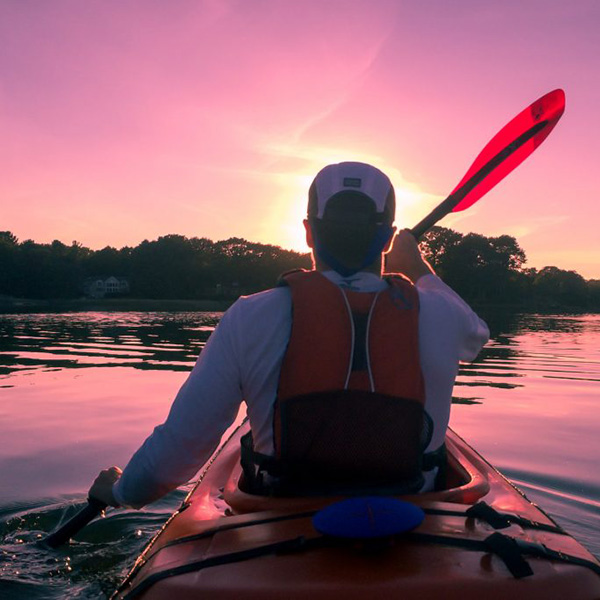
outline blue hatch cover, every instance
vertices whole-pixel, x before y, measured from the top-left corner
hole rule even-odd
[[[366,539],[386,537],[412,530],[422,523],[425,514],[421,508],[411,503],[388,497],[372,496],[374,497],[359,497],[347,499],[330,505],[316,513],[313,519],[313,525],[317,531],[325,535],[344,538],[359,539]]]

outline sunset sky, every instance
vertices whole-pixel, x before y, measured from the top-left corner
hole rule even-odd
[[[306,210],[306,192],[314,174],[330,161],[359,160],[375,164],[390,175],[399,196],[397,226],[413,226],[454,188],[483,146],[509,120],[542,94],[559,87],[566,91],[567,107],[564,117],[541,148],[473,207],[440,223],[464,233],[474,231],[488,236],[514,234],[528,255],[528,266],[574,269],[587,278],[600,278],[600,0],[511,0],[303,0],[0,0],[0,230],[10,230],[21,240],[79,242],[92,248],[129,245],[170,233],[219,239],[235,236],[305,251],[301,222]]]

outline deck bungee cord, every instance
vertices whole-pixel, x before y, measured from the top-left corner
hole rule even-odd
[[[549,548],[539,543],[529,542],[496,532],[482,540],[444,535],[410,532],[396,538],[388,538],[386,542],[396,541],[400,544],[404,541],[411,541],[420,544],[431,544],[464,549],[470,551],[494,554],[501,559],[512,576],[517,579],[534,575],[534,570],[526,559],[527,556],[584,567],[600,576],[600,565],[589,560]],[[199,571],[203,569],[256,559],[264,556],[308,551],[339,546],[347,546],[352,543],[348,540],[321,535],[316,537],[301,536],[236,552],[215,556],[153,573],[129,590],[127,582],[117,591],[126,594],[122,597],[127,600],[137,597],[156,583],[167,578]],[[365,544],[367,551],[372,550],[373,545]],[[379,551],[383,547],[379,543],[376,547]],[[192,541],[189,537],[180,543]]]

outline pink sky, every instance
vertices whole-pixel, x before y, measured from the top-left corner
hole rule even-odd
[[[390,175],[400,196],[397,225],[412,226],[452,190],[483,146],[510,119],[540,95],[561,86],[568,96],[565,116],[541,148],[472,208],[440,223],[463,232],[515,235],[535,268],[551,265],[576,270],[587,278],[600,278],[600,180],[598,162],[600,155],[600,4],[597,0],[541,1],[354,0],[289,2],[272,0],[85,0],[1,0],[0,11],[0,229],[13,231],[20,239],[78,241],[91,248],[131,245],[169,233],[222,239],[233,236],[304,250],[302,225],[307,188],[314,174],[329,161],[360,160],[374,163]]]

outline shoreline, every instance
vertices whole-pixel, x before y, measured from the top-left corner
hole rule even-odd
[[[88,312],[92,311],[115,312],[180,312],[185,311],[196,312],[225,312],[236,299],[199,299],[195,300],[177,299],[147,299],[125,298],[110,298],[96,299],[88,298],[41,300],[8,298],[0,298],[0,314],[15,314],[53,312]]]
[[[0,296],[0,314],[19,314],[53,312],[87,312],[94,311],[117,312],[225,312],[238,298],[170,299],[118,298],[104,298],[50,299],[46,300],[6,297]],[[506,304],[473,302],[469,305],[476,311],[484,313],[489,310],[515,313],[540,314],[598,314],[600,311],[591,307],[561,306],[553,305],[540,306],[535,303],[510,303]]]

